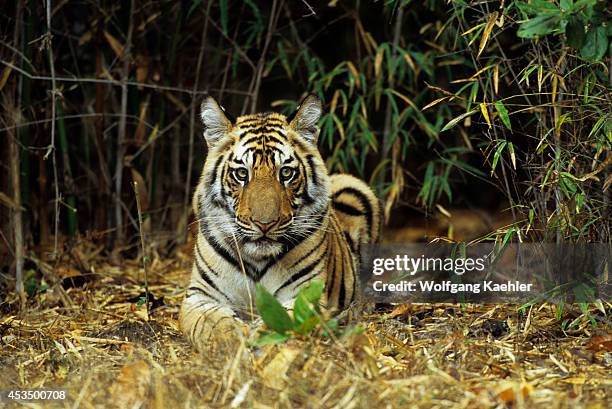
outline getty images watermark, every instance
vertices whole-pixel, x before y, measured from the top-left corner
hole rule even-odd
[[[483,303],[522,303],[534,301],[571,302],[587,302],[610,299],[610,286],[608,282],[608,272],[611,265],[612,244],[565,244],[519,243],[500,246],[492,243],[468,245],[460,244],[395,244],[367,246],[364,250],[361,273],[361,286],[367,301],[384,302],[460,302]]]

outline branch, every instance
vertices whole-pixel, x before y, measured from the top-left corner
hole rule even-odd
[[[169,91],[193,94],[196,95],[207,95],[209,91],[194,91],[190,89],[171,86],[167,86],[145,83],[134,81],[119,81],[111,79],[88,78],[62,77],[57,77],[53,72],[52,76],[33,75],[8,61],[0,59],[0,63],[27,77],[32,80],[52,81],[63,82],[90,83],[97,83],[121,87],[124,85],[131,86],[142,87],[152,89],[159,91]],[[238,95],[249,95],[249,92],[235,89],[225,89],[226,92]],[[211,88],[210,91],[220,91],[220,88]]]
[[[52,87],[51,92],[51,141],[44,156],[45,161],[51,153],[52,158],[53,172],[55,190],[54,213],[55,218],[54,223],[54,243],[53,258],[57,258],[58,251],[59,210],[60,196],[58,182],[55,142],[55,133],[56,99],[58,91],[57,90],[52,43],[51,24],[51,0],[46,0],[47,41],[49,64],[50,66]]]

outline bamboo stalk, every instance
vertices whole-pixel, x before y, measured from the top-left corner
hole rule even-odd
[[[189,201],[191,189],[191,176],[193,165],[193,157],[195,133],[196,113],[196,107],[200,107],[198,103],[192,102],[190,109],[189,138],[188,159],[185,181],[184,197],[183,202],[183,214],[184,222],[183,224],[185,227],[189,211]],[[200,46],[196,67],[192,98],[196,97],[195,90],[196,92],[199,86],[200,76],[205,47],[207,41],[208,27],[208,20],[206,17],[202,32]],[[187,237],[188,229],[185,228],[184,231],[177,232],[177,239],[179,243],[184,243]],[[206,11],[206,15],[208,15],[211,7],[212,2],[209,2]]]
[[[39,172],[38,176],[39,196],[39,204],[38,208],[40,241],[41,247],[46,250],[49,243],[49,238],[50,234],[49,229],[49,216],[48,211],[49,195],[48,188],[47,167],[44,159],[44,155],[41,151],[38,155],[38,162]],[[40,258],[44,260],[44,253]]]
[[[16,292],[19,296],[21,303],[21,308],[25,307],[25,296],[23,278],[24,251],[23,236],[22,201],[21,199],[20,152],[14,131],[9,133],[8,143],[9,145],[9,155],[10,169],[13,191],[13,199],[15,206],[12,210],[13,218],[13,235],[15,251],[15,272]],[[21,87],[16,87],[17,91],[17,106],[9,106],[13,111],[8,116],[10,121],[17,122],[21,120],[21,116],[18,111],[22,98]],[[23,8],[21,3],[19,3],[16,10],[16,24],[14,32],[14,44],[18,44]]]
[[[11,179],[13,194],[13,201],[16,207],[12,208],[13,222],[13,227],[15,254],[15,268],[16,290],[20,297],[23,306],[25,302],[25,296],[23,282],[23,264],[24,260],[23,227],[21,200],[20,165],[19,148],[14,134],[11,133],[7,139],[9,146],[9,156]],[[10,117],[17,117],[16,112]]]
[[[263,48],[260,58],[257,64],[257,68],[251,84],[250,90],[250,111],[254,112],[256,108],[257,104],[259,91],[262,79],[263,72],[265,65],[265,61],[268,49],[275,31],[281,9],[278,0],[273,0],[268,26]],[[243,116],[246,112],[247,103],[249,99],[245,99],[245,102],[243,106],[242,112]]]
[[[126,137],[127,119],[128,90],[127,83],[129,74],[130,58],[130,53],[133,29],[134,0],[130,0],[130,13],[127,40],[124,49],[123,60],[123,72],[121,90],[121,115],[119,120],[117,146],[116,154],[115,183],[115,211],[116,233],[116,244],[122,245],[125,240],[123,225],[123,214],[121,202],[121,198],[123,179],[124,157],[126,149],[125,142]]]
[[[58,127],[60,150],[62,154],[64,183],[64,188],[67,193],[66,202],[68,206],[67,217],[67,224],[68,236],[73,237],[77,230],[76,205],[76,198],[74,193],[75,189],[69,157],[67,133],[63,116],[62,100],[58,100],[56,110],[58,114],[57,123]]]
[[[60,211],[59,207],[60,199],[57,170],[55,142],[55,137],[56,129],[55,125],[56,111],[56,97],[58,92],[56,82],[55,70],[53,52],[51,28],[51,0],[46,0],[46,18],[48,42],[48,55],[52,86],[51,95],[51,139],[50,143],[47,147],[44,159],[48,159],[50,154],[52,159],[53,174],[55,190],[54,213],[54,244],[52,258],[55,259],[58,254],[58,243],[59,215]]]
[[[145,296],[146,311],[147,315],[147,320],[150,320],[149,290],[148,282],[147,265],[147,258],[145,250],[145,246],[143,234],[141,202],[139,192],[138,183],[133,181],[133,186],[136,200],[138,217],[138,224],[140,241],[142,254],[143,272],[144,276]]]
[[[104,113],[105,86],[101,83],[95,83],[95,99],[94,108],[96,113],[100,115],[95,118],[94,125],[94,142],[99,165],[100,175],[98,176],[99,188],[97,195],[100,203],[106,203],[111,194],[111,179],[109,169],[103,148],[105,118]],[[104,71],[102,49],[103,25],[99,23],[96,31],[95,50],[96,54],[95,65],[95,70],[96,78],[102,77]],[[98,229],[105,229],[110,227],[110,221],[104,208],[96,206],[95,224]]]
[[[383,142],[382,147],[381,162],[389,158],[392,149],[391,136],[395,130],[392,121],[392,106],[390,101],[387,101],[385,112],[385,118],[383,134]],[[392,52],[394,56],[396,56],[401,34],[404,8],[398,4],[397,7],[398,7],[394,29],[394,34],[392,42]],[[378,196],[383,198],[383,191],[386,180],[387,173],[383,170],[381,170],[376,186]],[[394,85],[393,77],[389,83],[389,88],[393,89]],[[384,208],[388,207],[385,202]]]
[[[23,22],[21,26],[22,37],[20,42],[24,60],[30,61],[32,57],[32,48],[29,44],[33,37],[33,24],[34,26],[33,12],[35,5],[33,0],[29,1],[29,13],[27,7],[23,13]],[[25,149],[20,149],[21,185],[21,193],[23,205],[27,207],[31,204],[31,191],[29,183],[28,183],[31,171],[30,160],[30,153]],[[20,93],[18,107],[20,107],[21,121],[28,123],[29,111],[31,103],[31,80],[24,76],[19,76],[19,87]],[[22,146],[29,146],[31,138],[30,126],[24,126],[19,129],[19,140]],[[23,66],[23,60],[19,64]],[[26,20],[25,13],[28,12]]]

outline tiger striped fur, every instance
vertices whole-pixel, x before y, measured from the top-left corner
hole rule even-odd
[[[317,123],[323,113],[319,98],[308,96],[291,119],[275,112],[243,116],[232,122],[213,98],[209,97],[203,102],[201,111],[208,151],[202,174],[194,195],[193,208],[199,224],[191,279],[181,308],[180,319],[182,330],[194,344],[199,345],[215,332],[248,318],[253,318],[255,285],[261,282],[283,305],[290,307],[299,289],[317,277],[325,280],[324,307],[333,310],[343,310],[353,303],[357,294],[359,252],[361,244],[377,242],[381,223],[381,210],[377,199],[366,183],[350,175],[338,174],[329,176],[316,144],[319,131]]]

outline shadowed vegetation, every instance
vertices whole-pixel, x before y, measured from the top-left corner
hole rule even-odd
[[[473,241],[610,242],[612,238],[612,27],[610,2],[595,0],[465,1],[354,1],[224,0],[67,2],[26,0],[4,3],[0,19],[0,173],[0,220],[1,366],[9,371],[2,387],[64,385],[83,406],[103,407],[110,399],[125,407],[144,402],[145,407],[249,406],[258,407],[297,407],[313,400],[323,407],[366,407],[369,402],[396,407],[609,407],[610,336],[607,299],[592,305],[463,306],[447,305],[386,306],[366,316],[346,337],[325,336],[328,321],[306,307],[312,327],[302,328],[290,318],[259,339],[261,345],[243,343],[238,350],[198,357],[179,335],[176,318],[191,259],[193,224],[191,197],[206,155],[198,109],[205,95],[212,95],[234,116],[273,109],[290,115],[306,93],[315,93],[325,104],[318,144],[331,172],[350,172],[369,182],[384,202],[387,241]]]

